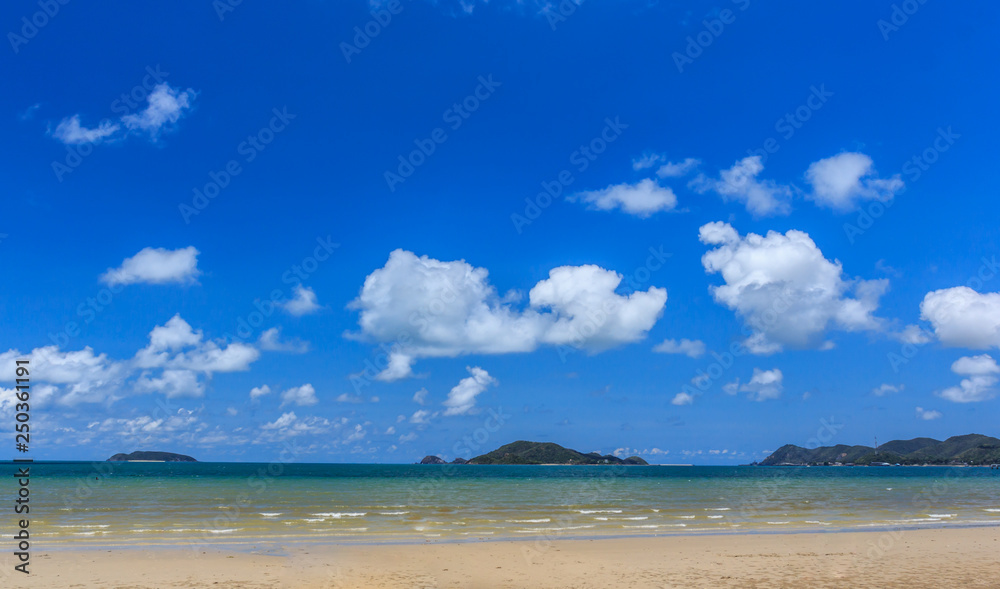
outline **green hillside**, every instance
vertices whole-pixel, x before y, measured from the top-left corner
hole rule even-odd
[[[839,462],[866,465],[875,462],[908,465],[944,465],[953,464],[986,465],[1000,463],[1000,439],[978,434],[951,437],[944,441],[925,438],[891,441],[881,445],[877,452],[873,447],[841,445],[808,449],[793,445],[782,446],[759,464],[766,466],[781,465],[819,465]]]
[[[646,461],[636,456],[622,459],[612,455],[602,455],[595,453],[585,454],[550,442],[544,443],[525,441],[516,441],[483,455],[469,459],[468,464],[521,464],[525,465],[550,464],[582,465],[591,464],[647,465]]]

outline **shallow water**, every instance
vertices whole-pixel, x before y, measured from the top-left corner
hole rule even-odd
[[[515,538],[522,539],[712,533],[858,530],[879,527],[1000,525],[1000,471],[980,468],[904,467],[725,467],[501,466],[191,463],[40,463],[31,466],[31,534],[44,545],[124,545],[238,543],[254,540],[345,542],[386,542]],[[0,494],[13,497],[15,466],[0,462]]]

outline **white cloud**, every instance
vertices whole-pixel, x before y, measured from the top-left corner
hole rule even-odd
[[[698,159],[692,158],[687,158],[680,162],[668,162],[664,164],[657,170],[657,174],[660,178],[677,177],[682,177],[695,169],[702,162]]]
[[[191,89],[181,91],[171,87],[165,83],[161,83],[154,88],[147,98],[147,107],[140,112],[123,116],[121,120],[128,129],[146,132],[154,141],[158,138],[161,132],[178,121],[183,115],[185,110],[190,109],[196,93]]]
[[[805,174],[807,180],[813,187],[813,193],[807,196],[819,205],[827,207],[839,212],[846,212],[857,208],[859,201],[868,200],[888,201],[905,186],[898,173],[887,180],[877,178],[871,158],[863,153],[846,152],[811,163]]]
[[[927,293],[920,305],[921,318],[931,323],[935,335],[945,346],[975,349],[985,349],[993,347],[1000,347],[1000,293],[993,292],[981,294],[966,286],[938,290]]]
[[[880,297],[888,287],[888,280],[845,280],[840,262],[827,260],[808,234],[794,229],[782,234],[771,230],[765,237],[751,233],[742,239],[728,223],[714,222],[700,227],[700,239],[703,243],[718,246],[701,257],[706,273],[720,273],[726,284],[710,288],[716,301],[736,312],[754,333],[744,342],[752,353],[767,354],[781,350],[783,346],[829,349],[833,344],[823,341],[826,329],[836,328],[847,331],[878,330],[883,322],[873,315]]]
[[[418,437],[416,433],[411,432],[406,434],[400,435],[399,439],[400,443],[406,443],[414,440]]]
[[[876,396],[883,396],[900,392],[904,390],[905,386],[903,384],[895,385],[887,384],[883,384],[878,387],[872,389],[871,393]]]
[[[422,388],[414,393],[413,398],[414,402],[420,405],[426,405],[427,397],[429,393],[426,388]]]
[[[267,423],[261,426],[262,434],[254,443],[269,443],[302,435],[327,433],[339,426],[331,423],[327,419],[316,417],[299,418],[293,411],[283,414],[273,422]]]
[[[252,388],[249,395],[251,400],[256,400],[271,393],[271,388],[266,384],[259,387]]]
[[[670,188],[661,187],[654,181],[650,179],[644,179],[635,184],[623,184],[613,185],[601,190],[581,192],[572,198],[587,203],[594,209],[608,211],[620,208],[623,212],[644,218],[648,217],[657,212],[673,210],[676,206],[677,200],[676,196]]]
[[[125,138],[129,131],[145,133],[155,142],[163,131],[170,130],[183,115],[191,109],[196,93],[191,89],[181,90],[173,88],[162,82],[148,95],[146,107],[139,112],[125,115],[117,122],[106,120],[100,122],[97,128],[88,128],[81,126],[79,114],[63,118],[50,135],[65,144],[75,144],[94,143],[107,139]]]
[[[414,424],[426,424],[430,423],[430,418],[433,416],[429,410],[419,410],[414,412],[409,421]]]
[[[200,273],[197,267],[197,257],[200,251],[191,246],[175,250],[146,247],[133,256],[124,260],[119,268],[110,268],[100,277],[101,281],[109,285],[125,285],[139,283],[157,284],[178,283],[192,283]]]
[[[393,426],[388,426],[385,431],[385,435],[394,435],[396,432],[396,428]]]
[[[343,403],[351,403],[355,404],[362,403],[363,399],[359,396],[353,396],[347,393],[343,393],[336,398],[336,402]]]
[[[311,384],[307,383],[298,387],[294,387],[286,390],[281,393],[282,402],[280,408],[290,404],[298,406],[309,406],[317,404],[318,400],[316,396],[314,387]]]
[[[452,388],[443,404],[447,408],[444,413],[445,416],[462,415],[469,413],[475,406],[476,397],[483,392],[490,386],[494,386],[498,384],[497,380],[489,375],[487,371],[477,367],[466,367],[471,376],[462,379],[459,384]]]
[[[932,420],[941,418],[943,415],[942,413],[936,410],[926,410],[921,407],[916,407],[916,414],[918,419],[927,420]]]
[[[997,375],[1000,371],[1000,367],[989,354],[959,358],[950,366],[954,373],[968,377],[961,380],[958,386],[950,387],[938,393],[940,397],[953,402],[960,403],[980,402],[991,399],[997,395],[997,391],[994,387],[998,381]]]
[[[698,159],[694,158],[686,158],[682,161],[674,162],[667,161],[666,156],[659,154],[646,154],[633,160],[633,170],[638,171],[650,168],[659,164],[660,165],[656,173],[661,178],[676,177],[680,177],[685,175],[696,168],[702,162]]]
[[[679,341],[672,339],[667,339],[653,348],[654,352],[670,354],[684,354],[692,358],[697,358],[703,355],[706,350],[705,344],[699,340],[682,339]]]
[[[293,288],[294,297],[283,304],[286,311],[295,316],[300,316],[316,312],[321,308],[317,301],[317,297],[313,289],[298,284]]]
[[[151,343],[137,353],[133,361],[136,367],[145,369],[156,368],[189,370],[210,375],[216,372],[235,372],[249,370],[250,365],[259,358],[260,352],[252,346],[235,342],[222,347],[214,341],[203,341],[202,331],[194,331],[188,323],[177,314],[164,325],[154,327],[149,336]]]
[[[763,371],[758,368],[754,368],[752,377],[747,384],[740,386],[739,391],[750,393],[750,398],[756,401],[763,401],[779,398],[783,389],[783,375],[780,369],[775,369]]]
[[[288,340],[281,340],[280,327],[274,327],[264,331],[260,336],[257,343],[258,347],[262,350],[296,353],[306,353],[309,349],[309,343],[295,338]]]
[[[678,406],[691,405],[694,401],[694,397],[690,394],[684,392],[680,392],[675,395],[671,402],[673,405]]]
[[[569,346],[593,353],[642,339],[660,316],[667,297],[666,289],[653,287],[626,295],[614,293],[623,278],[616,273],[593,265],[559,267],[550,271],[549,278],[539,282],[530,290],[528,308],[520,311],[509,302],[513,297],[500,298],[488,279],[487,269],[474,267],[462,260],[445,262],[401,250],[394,250],[385,265],[368,275],[360,294],[349,306],[360,311],[359,325],[362,331],[350,337],[378,342],[402,342],[392,348],[388,367],[376,378],[389,381],[412,376],[412,365],[417,359],[427,357],[454,357],[467,354],[501,354],[533,351],[542,345]]]
[[[114,135],[120,129],[120,125],[107,121],[102,121],[97,128],[81,127],[79,115],[74,115],[63,119],[52,133],[53,137],[65,144],[75,145],[99,142],[105,138]]]
[[[892,337],[906,344],[919,345],[925,344],[931,341],[930,333],[926,331],[919,326],[910,324],[906,326],[902,331],[892,334]]]
[[[154,327],[149,335],[150,343],[130,360],[115,361],[102,354],[98,355],[89,347],[76,351],[62,352],[57,345],[34,349],[28,356],[38,373],[37,381],[53,385],[49,392],[60,404],[72,406],[81,403],[111,403],[133,393],[161,393],[169,397],[200,396],[204,394],[206,381],[215,373],[247,370],[259,356],[259,351],[248,345],[235,343],[221,348],[218,343],[204,340],[201,332],[193,330],[178,314],[164,325]],[[13,376],[13,360],[25,356],[16,350],[0,353],[0,379],[8,372]]]
[[[136,380],[135,387],[142,392],[154,392],[164,394],[167,398],[190,397],[201,397],[205,391],[204,383],[198,380],[198,375],[194,371],[179,369],[164,369],[157,377],[145,372]]]
[[[755,217],[790,214],[791,210],[790,204],[792,193],[791,188],[767,180],[761,181],[756,178],[764,169],[760,156],[750,156],[737,162],[730,169],[721,171],[719,179],[710,179],[703,175],[698,176],[688,185],[698,193],[713,191],[720,195],[727,202],[733,201],[745,204],[747,210]]]

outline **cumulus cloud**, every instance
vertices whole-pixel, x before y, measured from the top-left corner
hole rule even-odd
[[[888,280],[845,279],[840,261],[828,261],[807,233],[795,229],[783,234],[772,231],[763,236],[751,233],[742,238],[730,224],[715,222],[701,226],[699,236],[702,243],[717,246],[701,258],[707,274],[721,274],[725,284],[709,288],[715,300],[738,314],[753,333],[744,343],[753,354],[767,354],[779,351],[785,346],[800,348],[828,348],[833,345],[823,340],[827,330],[834,328],[847,331],[878,330],[883,322],[874,316],[880,296],[888,289]]]
[[[414,402],[420,405],[426,405],[427,397],[429,393],[426,388],[422,388],[414,393],[413,398]]]
[[[906,326],[902,331],[892,334],[892,337],[906,344],[918,345],[922,345],[931,341],[931,334],[923,329],[919,326],[910,324]]]
[[[461,380],[456,386],[452,388],[443,404],[447,408],[444,413],[445,416],[462,415],[469,413],[475,406],[476,397],[483,392],[490,386],[496,386],[499,382],[489,375],[487,371],[477,367],[467,367],[470,376]]]
[[[295,353],[306,353],[309,349],[309,343],[295,338],[288,340],[282,340],[279,327],[275,327],[265,330],[260,336],[256,345],[262,350]]]
[[[943,415],[942,413],[936,410],[926,410],[921,407],[916,407],[916,414],[918,419],[925,420],[932,420],[941,418]]]
[[[463,260],[442,261],[403,250],[394,250],[385,265],[368,275],[360,294],[349,306],[359,311],[360,333],[347,335],[354,338],[377,342],[394,342],[387,367],[376,378],[389,381],[412,376],[412,364],[420,357],[453,357],[469,354],[501,354],[533,351],[542,345],[569,346],[593,353],[642,339],[660,316],[667,297],[666,289],[653,287],[626,295],[615,293],[623,276],[593,265],[564,266],[551,270],[548,278],[537,283],[529,292],[527,309],[519,309],[510,302],[514,297],[500,298],[488,279],[487,269],[474,267]]]
[[[966,403],[986,401],[995,397],[998,392],[994,387],[998,381],[997,375],[1000,370],[995,360],[988,354],[958,358],[952,365],[951,369],[954,373],[966,377],[960,381],[959,385],[947,388],[939,392],[939,396],[947,400],[958,403]]]
[[[963,347],[973,349],[987,349],[993,347],[1000,347],[1000,293],[979,293],[965,286],[938,290],[927,293],[920,305],[921,318],[931,323],[934,334],[944,345],[952,347]]]
[[[251,400],[256,400],[271,393],[271,388],[266,384],[259,387],[252,388],[249,395]]]
[[[282,402],[280,406],[282,408],[287,405],[306,406],[314,405],[318,403],[314,387],[307,382],[306,384],[288,389],[281,393]]]
[[[430,410],[418,410],[413,413],[409,419],[409,423],[415,424],[422,425],[430,423],[430,420],[433,416]]]
[[[27,355],[38,372],[37,382],[51,384],[50,395],[60,404],[72,406],[81,403],[111,403],[133,393],[161,393],[168,397],[196,397],[204,394],[207,381],[213,374],[248,370],[251,364],[259,358],[259,351],[251,346],[239,343],[225,345],[204,339],[201,331],[196,331],[178,315],[161,326],[155,326],[149,335],[149,344],[137,352],[133,359],[121,361],[112,360],[105,354],[97,354],[89,347],[76,351],[61,351],[57,345],[37,348]],[[26,356],[14,349],[0,354],[0,380],[8,370],[12,378],[14,360]]]
[[[581,192],[572,198],[589,204],[592,209],[610,211],[618,208],[629,214],[646,218],[657,212],[674,210],[678,201],[672,190],[661,186],[651,179],[644,179],[634,184],[623,184],[613,185],[601,190]]]
[[[751,398],[756,401],[763,401],[779,398],[783,389],[783,375],[780,369],[762,370],[758,368],[754,368],[752,376],[749,382],[739,387],[740,392],[749,392]]]
[[[132,133],[143,133],[155,142],[163,132],[171,130],[176,126],[177,121],[191,109],[196,95],[192,89],[181,90],[162,83],[153,88],[152,92],[148,95],[146,107],[141,111],[121,117],[118,121],[104,120],[95,128],[87,128],[82,125],[78,114],[63,118],[50,134],[61,143],[74,145],[99,142],[106,139],[121,139]]]
[[[878,387],[872,389],[871,393],[876,396],[885,396],[891,394],[897,393],[902,391],[906,388],[903,384],[895,385],[887,384],[883,384]]]
[[[110,268],[100,277],[101,281],[109,285],[126,285],[138,283],[158,284],[177,283],[192,283],[200,273],[197,267],[198,250],[191,246],[175,250],[146,247],[132,257],[126,258],[118,268]]]
[[[321,308],[317,301],[317,297],[313,289],[297,284],[293,290],[294,296],[283,305],[286,311],[295,316],[300,316],[316,312]]]
[[[53,137],[65,144],[74,145],[96,143],[119,132],[120,125],[107,121],[102,121],[97,128],[86,128],[81,125],[79,115],[73,115],[62,120],[52,132]]]
[[[325,418],[315,417],[300,418],[293,411],[283,414],[273,422],[266,423],[261,426],[261,436],[255,439],[254,443],[268,443],[308,434],[323,434],[339,428],[341,424],[331,422]]]
[[[706,346],[702,341],[698,340],[680,339],[682,340],[668,339],[653,348],[654,352],[670,354],[683,354],[693,358],[697,358],[703,355],[706,350]]]
[[[792,194],[790,187],[767,180],[758,180],[758,175],[763,171],[764,167],[760,156],[750,156],[737,162],[730,168],[721,172],[718,179],[709,178],[702,174],[690,182],[689,186],[698,193],[715,192],[727,202],[741,202],[755,218],[778,215],[788,215],[791,211],[790,203]]]
[[[680,406],[689,405],[693,404],[694,400],[694,396],[688,393],[684,392],[680,392],[675,395],[672,400],[671,403],[676,406]]]
[[[165,83],[161,83],[154,88],[147,98],[147,107],[140,112],[123,116],[121,120],[128,129],[141,131],[146,133],[155,141],[163,131],[168,129],[182,117],[185,111],[191,108],[196,93],[190,88],[182,91],[171,87]]]
[[[813,193],[807,196],[821,206],[827,207],[839,212],[846,212],[857,208],[859,201],[868,200],[888,201],[905,186],[899,174],[886,179],[877,178],[872,159],[863,153],[846,152],[811,163],[805,174],[806,180],[813,186]]]

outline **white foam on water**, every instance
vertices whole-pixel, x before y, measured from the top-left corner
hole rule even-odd
[[[366,512],[331,512],[329,513],[315,513],[310,515],[318,517],[330,517],[334,518],[339,519],[343,517],[362,517],[366,515]]]
[[[578,510],[579,513],[584,514],[607,513],[612,513],[616,514],[618,513],[622,513],[622,510],[608,509],[606,510],[599,509],[595,510]]]
[[[768,521],[767,524],[774,525],[782,525],[791,523],[792,522],[786,521],[782,521],[774,522]]]
[[[390,511],[386,512],[380,512],[380,515],[402,515],[410,513],[409,511]]]
[[[811,520],[807,520],[804,522],[810,524],[827,525],[831,525],[830,523],[826,522]]]
[[[258,514],[266,518],[270,518],[279,516],[284,514],[280,512],[274,513],[261,512],[263,513]]]
[[[620,518],[618,519],[627,520],[631,520],[635,521],[646,520],[648,519],[648,516],[637,516],[633,517],[626,517]]]
[[[719,519],[725,517],[721,515],[710,515],[706,517],[710,519]]]
[[[954,517],[958,514],[928,514],[929,517],[934,518],[947,518]]]
[[[685,519],[693,519],[697,517],[694,515],[680,515],[682,516],[677,516],[678,518]]]
[[[986,508],[985,511],[990,512],[1000,512],[1000,509],[994,508]]]
[[[65,528],[107,528],[111,525],[105,525],[89,524],[87,525],[57,525],[54,527]]]
[[[228,529],[214,530],[208,529],[210,530],[196,530],[202,532],[207,532],[215,534],[227,534],[234,533],[240,529]]]
[[[302,520],[309,523],[321,522],[325,521],[325,518],[314,518],[312,519],[309,518]]]
[[[723,507],[721,508],[705,508],[706,511],[728,511],[732,509],[728,507]]]
[[[660,527],[659,525],[650,524],[647,524],[643,525],[623,525],[624,528],[633,528],[654,529]]]
[[[508,523],[548,523],[552,520],[549,518],[542,518],[540,519],[514,520],[504,520]],[[596,518],[599,519],[601,518]]]

